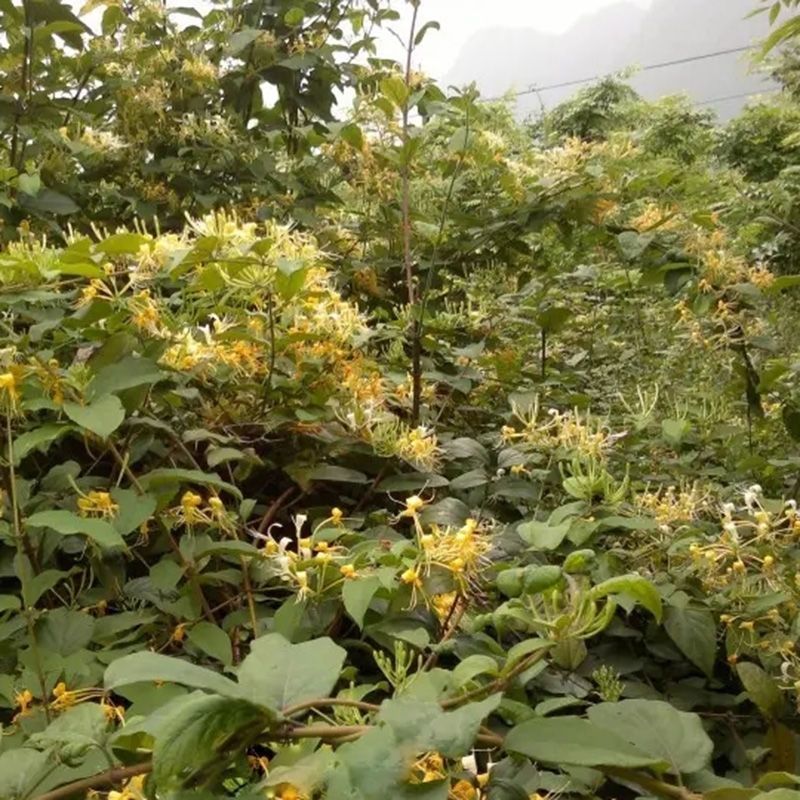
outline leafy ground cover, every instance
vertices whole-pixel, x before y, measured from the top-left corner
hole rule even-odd
[[[796,185],[799,162],[792,3],[767,7],[784,48],[772,67],[785,89],[768,103],[755,103],[724,128],[680,98],[647,103],[614,77],[604,80],[530,125],[518,123],[504,103],[483,103],[472,89],[446,93],[423,75],[374,53],[374,26],[393,24],[395,9],[377,2],[219,2],[206,14],[152,3],[89,2],[99,33],[59,1],[0,2],[4,35],[0,227],[0,413],[3,443],[0,536],[0,795],[3,800],[281,798],[452,800],[653,796],[676,800],[794,800],[798,795],[800,393]],[[408,52],[436,27],[421,17],[404,36]],[[355,97],[344,120],[332,112],[340,91]]]

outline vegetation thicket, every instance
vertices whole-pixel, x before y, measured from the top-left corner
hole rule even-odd
[[[521,800],[565,797],[658,797],[667,800],[798,800],[800,796],[800,515],[800,203],[800,95],[797,88],[797,0],[763,4],[774,26],[764,49],[783,90],[723,126],[682,97],[646,102],[616,76],[604,79],[534,122],[522,125],[505,102],[482,102],[474,88],[445,91],[414,69],[414,48],[437,28],[416,3],[401,65],[376,53],[376,31],[397,23],[397,5],[378,0],[217,0],[205,11],[148,0],[90,0],[80,13],[59,0],[0,0],[0,327],[0,475],[0,799],[5,800],[313,800]]]

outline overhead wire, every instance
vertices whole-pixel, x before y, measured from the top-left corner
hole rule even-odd
[[[734,47],[671,60],[644,65],[639,68],[638,72],[644,72],[730,55],[749,51],[755,49],[753,45]],[[614,73],[607,73],[603,75],[599,75],[541,86],[532,86],[527,89],[488,99],[489,102],[511,97],[515,98],[531,94],[536,94],[547,91],[575,86],[600,80]],[[732,96],[704,101],[697,105],[703,105],[735,98]],[[747,95],[758,94],[758,92],[754,92]]]

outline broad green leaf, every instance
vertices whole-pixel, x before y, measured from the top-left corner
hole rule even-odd
[[[346,657],[346,651],[328,638],[321,638],[298,644],[292,644],[279,634],[269,634],[258,638],[252,644],[250,653],[242,663],[238,673],[241,694],[254,702],[270,708],[280,709],[312,699],[328,696],[337,682]]]
[[[409,96],[408,89],[403,79],[397,75],[383,79],[380,83],[380,90],[383,96],[387,98],[392,104],[398,108],[402,108],[405,104]]]
[[[533,718],[513,728],[507,735],[505,741],[506,750],[546,763],[557,765],[572,765],[590,767],[654,767],[663,766],[663,760],[650,755],[630,743],[623,738],[584,719],[569,717]]]
[[[624,575],[608,579],[593,587],[591,591],[593,597],[599,598],[614,595],[626,595],[645,608],[660,622],[662,618],[662,604],[661,597],[656,587],[646,578],[636,575]]]
[[[302,7],[296,6],[288,10],[284,16],[284,20],[286,24],[292,27],[300,25],[303,21],[305,17],[305,13]]]
[[[572,315],[572,311],[568,308],[557,306],[552,306],[541,311],[536,317],[537,324],[547,333],[556,333],[562,329]]]
[[[691,431],[691,425],[687,420],[679,419],[666,419],[662,421],[662,432],[665,439],[671,446],[679,446]]]
[[[378,491],[384,492],[407,491],[411,492],[423,489],[437,488],[449,485],[447,478],[430,473],[413,472],[390,476],[381,481],[378,487]]]
[[[12,595],[0,595],[0,613],[11,610],[20,610],[21,604],[19,597]]]
[[[100,703],[92,703],[86,702],[68,709],[53,720],[41,733],[35,734],[32,738],[33,743],[39,748],[58,747],[66,747],[71,757],[81,757],[91,749],[100,746],[105,740],[108,727],[108,720]]]
[[[440,23],[433,21],[429,21],[424,24],[415,35],[414,42],[415,46],[418,46],[423,40],[426,34],[430,30],[440,30],[441,28]]]
[[[158,368],[156,364],[148,359],[139,357],[127,356],[118,362],[101,368],[91,382],[88,388],[91,397],[100,397],[144,385],[151,385],[165,378],[169,375]]]
[[[532,547],[542,550],[553,550],[560,546],[566,537],[572,524],[572,520],[568,520],[554,527],[548,523],[534,520],[522,523],[517,528],[518,535]]]
[[[165,724],[159,732],[153,754],[153,780],[159,792],[169,792],[186,787],[201,788],[210,784],[236,759],[253,744],[260,734],[275,720],[267,710],[242,699],[199,694],[183,705]]]
[[[29,796],[30,792],[53,766],[48,766],[49,753],[28,748],[14,748],[0,753],[0,796],[5,800],[20,800]]]
[[[26,519],[26,525],[32,527],[49,528],[63,535],[84,535],[103,548],[125,547],[125,542],[115,528],[106,520],[94,518],[85,518],[67,510],[53,510],[37,512]]]
[[[110,234],[95,245],[94,246],[94,251],[108,255],[136,255],[142,247],[152,241],[151,237],[142,234],[129,232]]]
[[[784,697],[776,681],[760,666],[751,662],[743,662],[736,665],[736,671],[749,698],[767,718],[777,717],[784,707]]]
[[[363,624],[364,617],[375,594],[381,587],[381,580],[374,575],[350,580],[346,580],[342,588],[342,598],[345,609],[354,622],[361,628]]]
[[[69,197],[63,194],[48,188],[42,188],[36,196],[24,195],[20,195],[20,205],[32,211],[44,214],[67,215],[73,214],[80,210],[78,205]]]
[[[73,425],[58,423],[47,423],[22,434],[15,439],[13,445],[13,455],[16,466],[32,451],[38,449],[46,452],[50,444],[62,436],[75,429]]]
[[[620,251],[626,260],[633,261],[640,257],[653,241],[655,237],[652,233],[647,233],[641,234],[634,231],[625,231],[617,236],[617,240]]]
[[[54,587],[62,580],[69,576],[71,572],[51,569],[42,571],[29,579],[23,582],[23,596],[25,605],[31,607],[36,605],[41,597],[48,591]],[[21,570],[17,569],[18,575]]]
[[[80,405],[76,403],[64,403],[63,408],[67,416],[79,426],[94,433],[102,439],[106,439],[123,423],[125,416],[125,411],[119,398],[114,395],[108,394],[99,397],[86,405]]]
[[[705,731],[700,718],[695,714],[679,711],[668,703],[662,701],[641,699],[632,699],[614,703],[604,703],[591,707],[588,712],[589,720],[602,728],[612,732],[656,759],[669,763],[668,771],[674,774],[698,772],[708,766],[713,752],[713,742]]]
[[[237,487],[224,481],[215,473],[207,473],[197,470],[170,468],[160,468],[147,473],[139,477],[140,485],[147,490],[152,489],[156,490],[162,487],[177,488],[182,484],[193,484],[210,487],[228,492],[239,500],[243,499],[241,492]]]
[[[112,521],[112,525],[121,536],[125,536],[137,529],[154,514],[157,505],[156,498],[148,494],[141,495],[136,490],[113,488],[110,493],[113,500],[119,507],[117,514]]]
[[[242,693],[236,683],[209,669],[200,667],[183,660],[155,653],[142,651],[125,656],[112,662],[105,671],[104,682],[105,688],[111,690],[131,684],[150,681],[155,682],[168,682],[216,693],[232,698],[241,697]]]
[[[307,476],[310,480],[315,480],[363,484],[368,482],[367,476],[359,471],[334,465],[319,465],[311,470]]]
[[[469,703],[453,711],[443,711],[438,703],[409,697],[401,697],[383,702],[378,719],[392,728],[400,746],[412,745],[417,752],[436,751],[450,758],[457,758],[466,754],[474,745],[475,737],[483,720],[496,710],[502,698],[502,694],[496,694],[479,702]]]
[[[37,632],[38,644],[46,650],[56,653],[62,656],[69,656],[87,647],[92,639],[95,619],[89,614],[64,608],[56,608],[46,613],[37,626]]]
[[[195,646],[224,665],[229,666],[232,662],[232,649],[230,639],[226,633],[218,626],[207,621],[201,621],[190,628],[187,639]]]
[[[262,35],[262,30],[251,28],[245,28],[232,34],[225,49],[225,54],[229,56],[237,56],[246,48]]]
[[[708,609],[689,606],[683,607],[669,606],[666,611],[664,625],[666,632],[675,644],[688,659],[708,675],[712,674],[716,656],[717,642],[716,625],[712,614]]]
[[[469,656],[457,664],[453,671],[453,680],[455,688],[460,688],[471,681],[479,675],[485,675],[496,676],[499,672],[499,667],[496,659],[486,655],[474,654]]]
[[[405,780],[415,757],[414,753],[400,746],[392,728],[388,725],[374,728],[354,742],[345,744],[336,750],[336,758],[329,772],[326,797],[332,800],[388,800],[397,796],[398,784]]]

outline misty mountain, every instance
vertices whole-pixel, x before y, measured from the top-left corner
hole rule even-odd
[[[764,36],[769,26],[765,15],[747,18],[756,5],[754,0],[655,0],[648,10],[623,0],[584,17],[563,35],[551,35],[532,29],[497,27],[478,31],[465,45],[446,78],[446,83],[460,85],[476,81],[485,97],[499,96],[509,91],[566,82],[635,67],[745,46]],[[747,99],[718,100],[725,97],[769,89],[772,83],[754,70],[745,52],[640,72],[631,79],[632,84],[644,97],[653,98],[684,92],[700,103],[715,100],[710,105],[722,119],[735,114]],[[519,113],[524,116],[552,106],[572,95],[581,87],[575,86],[526,95],[518,99]]]

